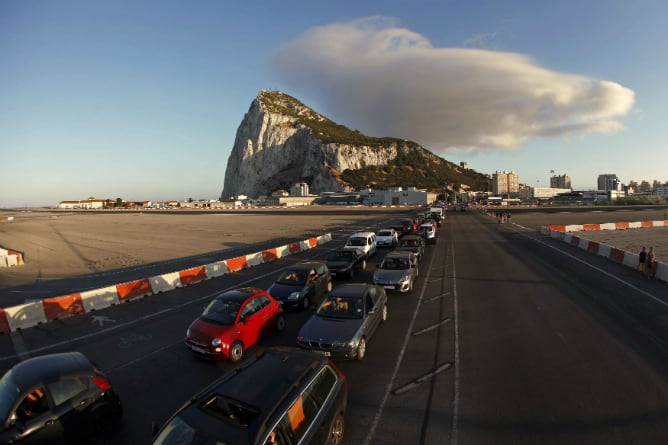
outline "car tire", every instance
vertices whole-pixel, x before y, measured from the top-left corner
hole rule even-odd
[[[327,444],[330,445],[341,445],[343,442],[345,423],[343,415],[338,412],[332,423],[329,434]]]
[[[230,361],[233,363],[239,362],[243,357],[244,353],[244,348],[243,344],[239,341],[235,341],[230,347],[229,356]]]
[[[359,342],[357,348],[357,360],[361,362],[364,358],[366,354],[366,341],[365,337],[362,337]]]
[[[308,296],[304,296],[303,301],[302,299],[302,304],[301,306],[302,310],[305,310],[309,308],[311,304],[311,302]]]
[[[388,309],[386,304],[384,305],[383,305],[381,317],[381,323],[383,323],[387,320],[388,314]]]
[[[276,331],[278,332],[282,332],[285,330],[286,324],[286,320],[284,315],[282,314],[280,314],[277,319],[276,324]]]
[[[331,292],[333,288],[333,284],[331,280],[330,279],[327,283],[326,290],[327,293],[329,293]]]

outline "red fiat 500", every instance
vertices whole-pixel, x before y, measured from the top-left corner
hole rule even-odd
[[[221,293],[215,297],[202,313],[188,328],[186,338],[186,346],[195,354],[210,359],[228,359],[233,362],[238,362],[243,357],[245,349],[256,343],[259,338],[276,330],[283,331],[285,327],[285,317],[280,304],[268,293],[264,290],[256,288],[241,288]]]

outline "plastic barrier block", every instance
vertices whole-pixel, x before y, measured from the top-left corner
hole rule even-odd
[[[262,254],[262,259],[264,263],[269,262],[278,259],[277,249],[275,248],[271,248],[273,249],[268,249],[263,251]]]
[[[288,246],[290,253],[298,253],[302,251],[301,244],[301,242],[293,242],[295,243],[290,243]]]
[[[638,254],[633,253],[624,251],[624,258],[622,264],[628,267],[633,268],[637,268],[638,262]]]
[[[32,327],[38,325],[47,321],[42,301],[36,301],[4,309],[11,331]]]
[[[642,221],[641,223],[641,227],[644,228],[650,228],[654,226],[653,222],[651,221]]]
[[[561,232],[566,232],[566,226],[564,225],[551,225],[547,226],[548,231],[549,230]]]
[[[115,285],[103,288],[82,292],[80,293],[81,297],[85,311],[85,312],[89,312],[100,309],[106,308],[119,303],[116,287]]]
[[[228,265],[227,267],[226,261],[222,260],[217,262],[205,265],[207,277],[211,278],[221,276],[229,272]]]
[[[617,222],[613,224],[615,224],[616,230],[624,230],[629,229],[629,225],[631,225],[627,222]]]
[[[69,295],[44,299],[43,302],[45,315],[48,321],[52,321],[57,319],[61,319],[76,315],[85,313],[85,311],[80,293],[77,293]]]
[[[600,230],[616,230],[616,226],[615,223],[604,223],[600,224]]]
[[[578,232],[583,231],[584,227],[583,225],[567,225],[566,227],[566,231],[569,232]]]
[[[282,258],[282,257],[290,255],[291,253],[290,249],[288,245],[284,245],[276,248],[276,253],[277,251],[278,258]]]
[[[230,272],[234,272],[245,269],[247,268],[246,257],[244,256],[239,256],[241,257],[237,257],[226,260],[227,266]]]
[[[187,285],[205,280],[207,278],[205,266],[199,266],[190,269],[184,270],[179,272],[180,280],[183,286]]]
[[[600,230],[600,224],[583,224],[583,230],[586,231],[596,231]]]
[[[328,234],[322,235],[319,238],[318,236],[318,241],[321,245],[322,244],[332,241],[332,237],[331,233],[326,233]]]
[[[580,244],[580,237],[574,236],[572,236],[570,242],[571,244],[575,246],[579,246]]]
[[[117,292],[118,297],[120,302],[125,302],[136,298],[140,298],[149,295],[153,293],[150,283],[148,279],[141,279],[135,281],[119,284],[116,286]]]
[[[617,248],[612,248],[610,252],[610,254],[608,258],[613,261],[619,263],[623,263],[624,259],[624,254],[626,253],[622,250]]]
[[[310,249],[311,247],[309,242],[307,241],[309,240],[305,240],[300,242],[300,251],[306,251]]]
[[[609,245],[600,243],[598,247],[598,255],[609,259],[612,246]]]
[[[657,262],[655,278],[664,281],[668,281],[668,265],[667,263]]]
[[[307,240],[308,248],[313,248],[318,246],[318,238],[310,238]]]
[[[7,334],[9,334],[11,331],[6,314],[4,309],[0,309],[0,333]]]
[[[586,249],[590,252],[595,253],[597,254],[599,250],[599,242],[589,241],[587,242]]]
[[[157,276],[151,277],[149,279],[153,293],[157,293],[169,291],[181,286],[180,278],[178,272],[169,273]]]
[[[632,229],[638,228],[642,228],[642,223],[640,222],[630,222],[628,226],[630,228],[634,228]]]
[[[259,265],[263,263],[263,259],[262,252],[256,252],[258,253],[254,253],[246,255],[246,259],[247,267],[253,267]]]
[[[17,255],[13,255],[11,254],[6,257],[8,267],[17,266],[20,264],[19,258]]]

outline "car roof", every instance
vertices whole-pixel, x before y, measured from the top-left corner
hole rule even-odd
[[[317,261],[304,261],[295,264],[285,269],[293,269],[291,270],[298,269],[296,270],[303,269],[308,269],[320,266],[324,264],[324,263]]]
[[[355,237],[366,237],[372,235],[376,235],[374,234],[376,233],[367,231],[368,232],[360,232],[354,233],[350,235],[350,238]]]
[[[28,389],[38,383],[56,380],[60,376],[90,374],[95,370],[94,366],[81,352],[66,352],[60,353],[48,354],[27,359],[15,365],[11,370],[16,385],[23,391]]]
[[[220,293],[214,298],[223,298],[227,300],[242,302],[252,295],[260,293],[264,293],[266,292],[262,289],[250,287],[243,288],[239,288],[226,291]]]
[[[339,296],[346,297],[344,296],[356,297],[361,295],[372,285],[367,283],[345,283],[337,285],[330,293],[330,296]]]
[[[190,424],[199,431],[216,438],[224,438],[225,443],[254,443],[257,435],[264,433],[265,429],[272,426],[266,424],[285,401],[291,402],[306,382],[310,381],[314,373],[329,361],[325,358],[312,352],[290,347],[270,347],[246,361],[214,382],[191,399],[179,414]]]

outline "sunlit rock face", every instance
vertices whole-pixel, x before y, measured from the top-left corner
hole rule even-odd
[[[354,133],[344,127],[339,126],[288,95],[277,91],[261,91],[250,107],[237,131],[234,145],[226,167],[222,199],[243,195],[254,198],[279,189],[289,190],[296,182],[308,182],[310,193],[317,194],[324,191],[349,191],[347,184],[339,179],[339,174],[347,169],[355,170],[371,165],[385,165],[397,156],[398,152],[412,150],[411,143],[393,139],[382,146],[351,145],[337,142],[336,134],[331,133],[332,128],[341,128],[343,132]]]

